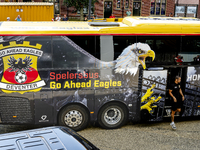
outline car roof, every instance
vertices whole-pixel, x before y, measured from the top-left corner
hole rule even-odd
[[[72,130],[64,127],[58,127],[54,126],[56,127],[49,127],[22,131],[3,134],[0,134],[0,149],[3,150],[11,149],[20,150],[55,150],[53,149],[60,150],[74,150],[79,149],[77,150],[98,149],[88,141]]]

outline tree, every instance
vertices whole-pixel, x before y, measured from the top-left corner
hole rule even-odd
[[[75,12],[80,11],[80,20],[83,20],[83,8],[88,8],[89,4],[89,0],[64,0],[63,2],[65,6],[66,4],[68,10],[68,7],[73,7],[76,9],[74,10]],[[98,0],[91,0],[91,7],[92,5],[94,9],[94,3],[98,2]]]

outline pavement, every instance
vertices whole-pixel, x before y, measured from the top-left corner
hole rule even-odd
[[[179,121],[175,121],[177,129],[173,131],[170,125],[169,126],[169,121],[153,123],[137,124],[129,123],[118,129],[114,129],[110,130],[102,129],[98,127],[89,127],[83,130],[78,132],[81,135],[87,139],[95,145],[102,150],[150,150],[148,149],[157,150],[200,150],[200,120]],[[31,129],[40,127],[42,126],[26,125],[0,125],[0,133],[4,133],[25,130]]]
[[[101,129],[96,127],[88,128],[84,130],[77,132],[81,135],[92,142],[95,145],[102,150],[159,150],[200,150],[200,120],[191,120],[189,121],[184,121],[176,122],[177,130],[172,130],[169,122],[154,123],[146,124],[132,124],[126,125],[118,129],[110,130]]]

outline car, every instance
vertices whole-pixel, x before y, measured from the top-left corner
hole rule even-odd
[[[29,130],[0,134],[0,149],[3,150],[13,149],[18,150],[56,150],[54,149],[61,150],[100,150],[85,138],[81,136],[73,130],[69,128],[60,126],[53,126],[51,127],[47,127]]]

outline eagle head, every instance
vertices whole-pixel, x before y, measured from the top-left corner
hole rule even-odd
[[[152,60],[154,60],[155,56],[155,54],[153,50],[151,50],[150,46],[148,44],[140,43],[136,43],[132,45],[131,45],[124,49],[120,56],[116,59],[115,72],[118,73],[122,74],[126,73],[127,74],[129,73],[135,75],[138,69],[139,64],[141,64],[145,70],[146,68],[146,66],[145,61],[146,57],[152,57]]]
[[[138,59],[138,62],[142,65],[143,69],[146,69],[146,66],[145,61],[146,57],[151,57],[153,61],[155,57],[155,54],[153,50],[151,50],[150,46],[147,44],[139,43],[135,43],[134,45],[133,43],[131,50],[132,48],[132,50],[135,54]]]

